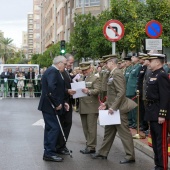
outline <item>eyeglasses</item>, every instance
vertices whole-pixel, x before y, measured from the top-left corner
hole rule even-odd
[[[63,63],[66,67],[67,64],[68,63],[60,62]]]

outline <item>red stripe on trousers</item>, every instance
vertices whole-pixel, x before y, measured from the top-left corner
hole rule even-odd
[[[167,148],[168,150],[167,143],[167,122],[166,120],[163,124],[162,131],[162,145],[163,159],[163,164],[164,170],[167,170],[168,158],[168,153]]]

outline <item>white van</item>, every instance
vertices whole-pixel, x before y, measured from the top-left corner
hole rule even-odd
[[[31,66],[34,70],[39,70],[39,65],[37,64],[0,64],[0,74],[3,72],[4,68],[8,68],[7,69],[11,68],[13,71],[14,73],[17,66],[18,68],[19,66],[19,71],[21,71],[21,69],[25,69],[26,74]]]

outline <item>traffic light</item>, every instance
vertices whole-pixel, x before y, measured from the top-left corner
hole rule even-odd
[[[65,46],[65,40],[61,40],[60,45],[60,54],[63,55],[64,55],[66,51]]]

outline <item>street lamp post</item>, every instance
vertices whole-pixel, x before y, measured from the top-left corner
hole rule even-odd
[[[85,0],[82,0],[82,14],[86,13],[85,12]]]
[[[56,0],[54,0],[54,44],[56,44],[56,6],[57,8]]]
[[[42,28],[43,30],[42,21],[43,17],[42,16],[42,11],[43,7],[42,2],[40,6],[39,5],[40,9],[40,25],[41,23],[40,30],[40,53],[42,54],[43,53],[43,49],[42,45],[43,43],[43,39],[42,32],[43,34]]]

